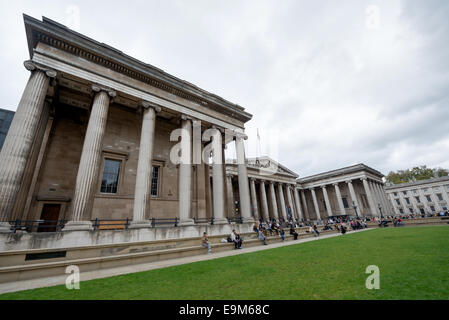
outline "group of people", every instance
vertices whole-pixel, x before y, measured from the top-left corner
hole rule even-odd
[[[242,249],[243,238],[240,235],[235,229],[233,229],[230,235],[227,239],[228,242],[233,242],[235,245],[235,249]],[[208,250],[208,254],[212,253],[211,252],[211,245],[206,232],[204,232],[202,238],[202,246],[207,248]]]

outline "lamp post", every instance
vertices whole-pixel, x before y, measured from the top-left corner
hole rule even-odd
[[[381,204],[379,203],[378,202],[378,207],[381,215],[381,219],[383,219],[382,210]]]
[[[357,211],[357,207],[355,203],[355,201],[352,201],[353,208],[355,212],[356,216],[356,219],[359,219]]]

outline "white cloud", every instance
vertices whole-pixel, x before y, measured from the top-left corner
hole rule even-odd
[[[256,127],[260,133],[263,151],[303,176],[362,162],[384,172],[420,165],[449,167],[448,139],[449,48],[447,41],[449,34],[449,6],[447,1],[331,1],[327,0],[302,2],[296,1],[151,1],[115,2],[112,6],[109,1],[30,1],[3,2],[0,6],[0,23],[2,39],[7,48],[0,53],[2,71],[0,78],[3,108],[15,109],[29,74],[21,65],[28,55],[22,17],[23,12],[39,18],[43,15],[60,22],[72,21],[68,12],[72,5],[79,8],[79,32],[117,48],[128,54],[153,65],[245,107],[254,117],[247,125],[249,156],[256,156]],[[366,9],[370,4],[379,7],[379,28],[366,28]],[[228,156],[233,154],[231,146]]]

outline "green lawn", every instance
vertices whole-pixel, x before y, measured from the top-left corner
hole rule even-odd
[[[449,299],[449,226],[431,226],[378,229],[279,248],[144,272],[82,282],[80,290],[69,290],[63,285],[0,295],[0,299],[195,299]],[[367,290],[364,282],[368,276],[365,272],[367,265],[377,265],[380,269],[380,290]]]

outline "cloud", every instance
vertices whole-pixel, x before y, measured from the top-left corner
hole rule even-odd
[[[130,3],[102,1],[19,1],[0,4],[0,23],[2,39],[9,47],[0,53],[2,70],[0,77],[3,107],[14,110],[29,75],[21,64],[28,56],[22,17],[23,12],[38,18],[44,15],[64,24],[71,20],[67,8],[74,6],[79,7],[79,32],[115,47],[132,56],[241,105],[254,116],[246,126],[249,138],[247,142],[248,156],[258,156],[257,128],[260,132],[262,152],[276,159],[301,176],[305,176],[362,162],[383,172],[421,165],[449,167],[448,93],[449,89],[449,2],[443,1],[338,1],[207,1],[134,1]],[[370,16],[366,9],[372,5],[379,9],[378,28],[369,28],[366,23]],[[228,156],[236,154],[230,146]]]

